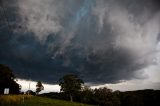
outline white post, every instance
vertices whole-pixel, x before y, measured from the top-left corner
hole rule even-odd
[[[29,79],[29,88],[28,92],[29,90],[28,94],[29,96],[30,88],[30,83],[31,83]]]
[[[30,81],[29,83],[29,91],[30,89]]]
[[[4,94],[9,94],[9,88],[5,88],[4,90]]]

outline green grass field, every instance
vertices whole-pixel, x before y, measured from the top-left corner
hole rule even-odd
[[[32,96],[34,97],[30,96],[24,96],[23,98],[23,95],[14,95],[10,96],[0,96],[1,101],[0,102],[1,103],[0,106],[90,106],[92,105],[87,105],[85,104],[72,102],[60,100],[53,99],[42,97]],[[23,99],[24,98],[26,99]]]
[[[18,106],[90,106],[92,105],[88,105],[79,103],[72,102],[74,103],[72,103],[68,101],[59,100],[47,98],[41,97],[32,97],[32,98],[27,100],[23,103],[20,105]]]

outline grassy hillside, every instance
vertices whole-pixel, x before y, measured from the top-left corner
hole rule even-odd
[[[68,101],[59,100],[47,98],[41,97],[35,97],[37,96],[33,97],[25,97],[24,101],[23,103],[23,98],[22,94],[21,96],[17,96],[13,95],[15,96],[0,96],[1,101],[2,99],[1,103],[4,102],[2,103],[4,104],[0,104],[0,106],[12,106],[10,105],[15,106],[90,106],[92,105],[88,105],[79,103],[72,102],[74,103],[72,103]]]
[[[18,106],[90,106],[88,105],[77,103],[72,102],[74,103],[72,103],[68,101],[65,101],[53,99],[41,97],[32,97],[32,98],[27,100],[23,103],[20,105]]]

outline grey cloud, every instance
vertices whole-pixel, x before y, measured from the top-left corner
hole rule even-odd
[[[13,4],[15,5],[8,4],[8,8],[15,8],[9,15],[13,14],[16,18],[10,21],[17,25],[21,25],[21,28],[15,28],[14,32],[9,31],[5,28],[1,29],[0,50],[0,62],[11,66],[18,77],[23,79],[41,80],[50,83],[56,83],[61,76],[71,73],[77,74],[87,82],[92,84],[113,83],[119,82],[123,80],[140,79],[147,78],[145,77],[142,69],[152,64],[156,53],[156,48],[159,41],[158,36],[160,32],[159,28],[160,16],[158,5],[158,1],[142,0],[123,0],[120,2],[117,0],[66,0],[19,0]],[[17,19],[21,19],[18,23]]]

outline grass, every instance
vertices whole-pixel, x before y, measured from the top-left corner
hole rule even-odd
[[[88,105],[80,103],[66,101],[53,99],[43,97],[31,96],[15,95],[7,95],[9,96],[3,95],[5,96],[0,96],[0,104],[1,102],[0,106],[90,106],[92,105]],[[23,103],[23,98],[25,98],[24,101]]]
[[[18,106],[90,106],[92,105],[87,105],[85,104],[72,102],[60,100],[53,99],[41,97],[34,97],[31,99],[29,99],[20,105]]]
[[[25,100],[26,100],[32,97],[33,96],[27,95],[0,95],[0,106],[8,106],[17,105],[24,101]]]

